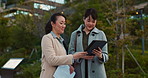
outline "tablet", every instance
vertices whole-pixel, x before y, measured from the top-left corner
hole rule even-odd
[[[99,46],[101,50],[107,42],[108,41],[97,40],[93,40],[90,44],[86,49],[85,51],[87,51],[89,56],[93,56],[96,55],[92,53],[93,49],[98,49]]]

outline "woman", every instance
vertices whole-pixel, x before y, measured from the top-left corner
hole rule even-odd
[[[64,41],[62,37],[60,35],[64,33],[64,30],[66,26],[65,24],[66,22],[66,18],[63,14],[59,13],[56,13],[52,15],[50,20],[47,24],[45,28],[46,34],[47,35],[44,35],[41,42],[42,54],[42,63],[41,68],[42,66],[40,78],[54,78],[53,75],[57,67],[60,65],[71,65],[73,61],[73,59],[77,59],[82,57],[87,54],[84,52],[79,53],[75,54],[66,55],[66,51],[63,45],[63,41]],[[68,73],[72,73],[73,72],[73,68],[70,66],[70,71],[72,71]]]
[[[97,13],[95,9],[91,8],[89,9],[87,9],[83,18],[84,24],[80,25],[80,27],[71,34],[71,38],[69,46],[69,48],[68,52],[71,54],[79,53],[80,52],[84,52],[85,50],[88,46],[93,40],[100,40],[107,41],[106,37],[103,31],[100,30],[95,27],[97,22]],[[98,50],[94,49],[93,52],[96,55],[94,56],[86,56],[80,59],[74,60],[75,64],[74,62],[75,73],[76,72],[75,78],[106,78],[106,74],[104,64],[108,59],[107,43],[102,49],[102,51],[99,47]]]

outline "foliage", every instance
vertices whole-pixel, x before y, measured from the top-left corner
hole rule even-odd
[[[148,33],[145,32],[148,31],[148,16],[146,19],[145,17],[144,24],[144,35],[145,39],[148,39]]]
[[[21,48],[24,47],[30,49],[32,49],[34,45],[35,39],[35,37],[30,33],[25,31],[25,29],[17,26],[13,26],[12,29],[13,33],[12,31],[13,45],[12,47],[15,49]]]
[[[21,78],[19,77],[23,78],[27,78],[25,77],[30,78],[39,78],[40,73],[41,69],[40,71],[41,67],[40,69],[41,62],[39,61],[34,61],[34,63],[30,64],[25,64],[20,67],[20,69],[21,69],[17,75],[16,73],[14,77],[17,78]]]
[[[26,55],[29,57],[26,57],[22,64],[20,66],[17,70],[17,73],[19,74],[15,74],[15,78],[21,78],[19,77],[24,78],[28,77],[31,78],[39,78],[40,73],[41,69],[40,64],[41,66],[41,59],[40,61],[41,55],[41,50],[40,46],[35,46],[35,50],[31,50],[33,51],[29,54]]]
[[[25,64],[23,65],[30,64],[26,66],[28,67],[30,67],[30,65],[34,62],[32,61],[36,61],[40,59],[41,57],[41,55],[40,46],[38,47],[35,46],[40,45],[40,39],[39,35],[37,33],[39,32],[36,27],[34,22],[34,18],[32,18],[27,16],[21,15],[19,15],[15,17],[17,19],[13,20],[15,21],[9,20],[10,21],[13,23],[9,23],[8,21],[3,21],[2,19],[2,22],[0,26],[0,27],[3,26],[3,28],[1,28],[2,34],[0,34],[0,38],[4,40],[1,42],[5,43],[3,41],[7,40],[7,44],[5,41],[6,46],[3,45],[5,44],[0,44],[1,45],[5,48],[4,49],[9,50],[6,52],[2,51],[2,56],[0,56],[0,66],[3,67],[1,66],[9,60],[7,59],[14,58],[23,58],[27,59],[27,63],[25,60],[24,62]],[[9,28],[9,35],[8,32],[5,30],[8,30]],[[38,67],[38,74],[40,70]],[[9,27],[7,27],[7,24],[9,24]],[[24,68],[19,68],[22,69],[26,69]],[[39,63],[37,64],[40,64],[40,62],[38,61]],[[26,74],[26,71],[22,71],[25,72]],[[25,66],[21,65],[24,67],[25,67]],[[40,65],[37,66],[40,67]],[[39,76],[39,74],[36,75]],[[33,60],[28,60],[31,59]],[[2,23],[4,22],[4,24]],[[27,68],[29,69],[31,68]],[[18,69],[17,71],[19,71]],[[7,48],[8,46],[8,49]]]
[[[16,4],[22,2],[26,1],[24,0],[18,0],[20,1],[16,0],[7,0],[7,5]]]
[[[140,44],[139,39],[141,38],[141,34],[142,34],[140,26],[138,25],[138,21],[133,19],[128,19],[131,15],[128,15],[128,12],[130,12],[130,9],[128,9],[134,5],[133,1],[129,0],[126,0],[124,3],[124,7],[127,8],[125,11],[125,16],[124,13],[121,9],[123,8],[123,4],[122,0],[114,1],[115,2],[99,0],[89,0],[86,2],[82,2],[78,4],[77,5],[75,1],[73,6],[73,4],[71,4],[71,5],[75,12],[71,15],[69,15],[68,19],[68,26],[66,30],[67,31],[66,34],[70,35],[70,33],[79,27],[79,25],[83,23],[83,21],[82,20],[85,9],[89,8],[93,8],[97,9],[98,13],[99,19],[97,22],[97,26],[96,27],[104,31],[106,34],[108,41],[109,45],[109,49],[110,55],[109,53],[110,58],[109,62],[106,63],[106,67],[108,76],[109,78],[113,78],[118,77],[116,78],[123,77],[123,75],[121,69],[121,62],[122,58],[120,58],[122,54],[120,53],[122,52],[121,49],[125,44],[128,44],[130,46],[136,45],[137,46]],[[125,77],[132,77],[136,77],[136,74],[134,72],[134,76],[133,75],[132,73],[128,73],[126,72],[131,72],[126,70]],[[136,72],[138,70],[140,71],[140,69],[136,69],[137,66],[133,68],[132,69],[131,71]],[[144,74],[141,73],[139,74],[137,74],[137,77],[140,77]],[[127,66],[130,65],[131,58],[128,62]],[[119,11],[120,10],[121,10],[121,14],[117,12],[117,7]],[[117,62],[118,62],[119,68],[117,68]],[[122,32],[123,34],[123,39],[122,36]],[[125,60],[130,59],[128,58]],[[116,58],[118,57],[119,59]],[[128,69],[130,68],[129,66]],[[124,19],[125,17],[126,19]],[[142,64],[144,65],[146,64]],[[144,67],[146,66],[142,66]],[[99,4],[100,3],[102,4]]]
[[[107,37],[109,45],[109,60],[105,65],[108,78],[122,78],[123,76],[126,78],[134,78],[132,77],[139,78],[146,78],[148,77],[147,73],[148,73],[147,69],[148,69],[147,62],[148,64],[148,45],[148,40],[148,33],[146,33],[148,26],[147,24],[148,18],[144,18],[144,25],[145,29],[144,32],[142,32],[137,19],[127,19],[131,16],[130,14],[130,10],[129,8],[141,1],[133,0],[124,0],[124,6],[123,5],[123,0],[114,0],[116,1],[109,0],[103,1],[105,0],[75,0],[71,3],[66,3],[66,7],[71,8],[69,9],[73,11],[66,12],[69,13],[66,18],[68,18],[67,23],[67,27],[65,31],[65,34],[61,35],[64,37],[68,45],[68,38],[70,38],[71,32],[72,32],[79,27],[79,25],[83,23],[83,15],[86,9],[89,8],[95,8],[98,12],[99,20],[98,18],[97,24],[97,28],[104,31]],[[41,57],[41,51],[40,42],[42,37],[45,33],[44,28],[51,15],[52,10],[49,14],[49,12],[44,13],[44,16],[39,16],[19,15],[15,16],[15,20],[14,21],[10,20],[6,18],[0,18],[0,51],[2,55],[0,57],[0,66],[5,65],[3,64],[11,58],[25,58],[25,59],[18,69],[15,75],[15,78],[27,78],[25,77],[34,78],[39,78],[41,61],[40,59]],[[142,67],[146,74],[143,74],[125,47],[125,44],[128,44],[131,51],[139,63]],[[145,40],[145,54],[141,56],[141,34],[144,34]],[[125,53],[125,73],[123,74],[121,69],[122,65],[121,66],[122,56],[122,48],[124,48]],[[123,7],[125,7],[125,11],[123,11]],[[6,27],[8,23],[10,27]],[[12,23],[9,23],[9,21],[12,21]],[[119,14],[118,11],[121,11]],[[144,1],[145,3],[145,0],[141,0]],[[69,0],[66,1],[69,2]]]
[[[16,75],[15,73],[15,78],[21,78],[19,77],[26,78],[26,76],[30,77],[31,78],[35,78],[39,77],[40,71],[40,67],[41,63],[40,59],[41,57],[41,53],[40,55],[41,51],[40,46],[37,46],[35,47],[36,51],[32,51],[32,53],[29,52],[31,51],[26,50],[28,49],[22,48],[18,49],[11,52],[6,53],[1,56],[0,59],[0,67],[1,67],[11,58],[24,58],[23,62],[21,63],[19,67],[18,66],[16,70],[14,70],[18,73]]]
[[[139,67],[138,66],[135,61],[126,48],[125,49],[125,70],[124,77],[127,78],[135,77],[138,78],[147,78],[148,76],[147,74],[143,74]],[[117,55],[113,52],[110,52],[109,57],[109,61],[106,63],[105,64],[106,69],[107,73],[107,76],[110,78],[122,78],[123,76],[121,69],[121,62],[120,64],[119,62],[119,67],[120,69],[117,69],[116,66],[116,60],[117,62],[116,58],[117,59],[115,55]],[[147,61],[148,57],[147,58],[148,54],[148,51],[145,51],[145,55],[141,55],[141,47],[137,45],[133,46],[129,46],[128,48],[129,48],[133,55],[136,59],[142,68],[145,72],[146,73],[148,73],[147,68],[148,70],[148,67],[146,66],[148,63],[148,59]],[[119,56],[122,57],[121,52],[119,52]],[[122,59],[120,58],[119,60],[121,61]]]
[[[8,19],[6,18],[0,18],[1,22],[0,20],[0,54],[1,56],[2,52],[6,52],[6,48],[11,44],[10,35],[10,33],[9,35],[10,31],[9,27],[6,27],[6,25],[8,21]]]
[[[19,48],[21,49],[13,50],[15,51],[5,53],[1,56],[0,57],[0,66],[1,68],[3,64],[7,61],[9,60],[7,59],[14,58],[27,58],[28,57],[27,54],[28,56],[27,51],[25,48]]]

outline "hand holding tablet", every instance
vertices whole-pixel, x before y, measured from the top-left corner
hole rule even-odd
[[[89,56],[93,56],[96,55],[92,53],[94,49],[100,50],[97,48],[99,47],[101,49],[104,47],[107,42],[108,41],[95,40],[94,39],[86,49],[86,51],[87,51]]]

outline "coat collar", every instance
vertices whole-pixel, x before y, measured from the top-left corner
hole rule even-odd
[[[60,42],[62,42],[65,40],[60,36],[60,38],[57,37],[54,32],[50,31],[52,32],[50,32],[54,39],[55,38],[60,40]]]
[[[100,30],[95,27],[90,33],[96,33],[97,34],[101,32],[101,30]],[[77,33],[82,33],[82,29],[84,26],[84,24],[81,24],[79,28],[75,31],[77,31]]]

